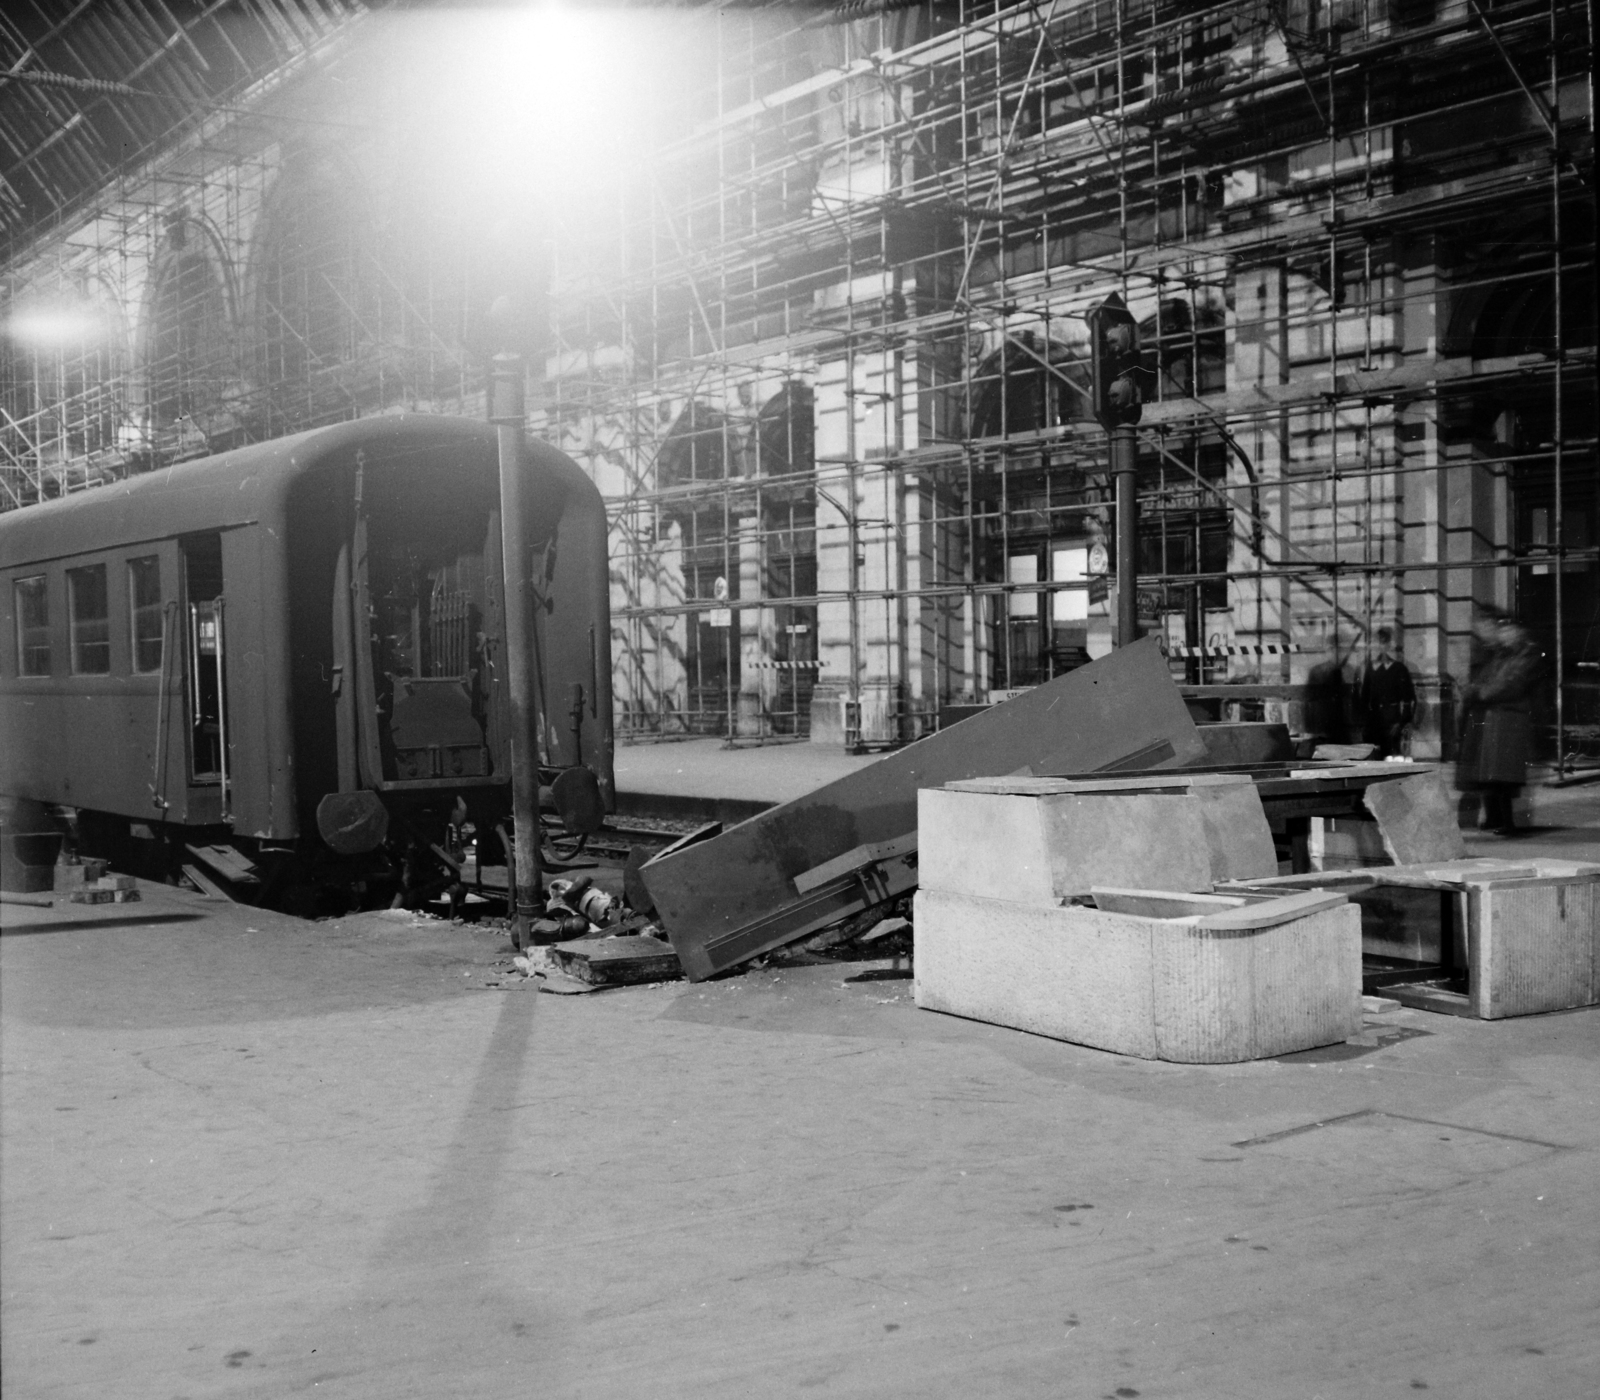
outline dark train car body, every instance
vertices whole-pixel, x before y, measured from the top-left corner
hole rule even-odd
[[[0,795],[84,810],[173,835],[223,829],[262,852],[321,848],[329,794],[353,794],[426,844],[459,803],[487,830],[509,813],[511,744],[496,430],[479,421],[408,415],[359,420],[177,466],[0,517]],[[613,805],[607,535],[602,498],[576,465],[555,449],[530,441],[523,445],[528,555],[512,572],[531,595],[535,747],[547,780],[557,770],[587,769],[603,806]]]

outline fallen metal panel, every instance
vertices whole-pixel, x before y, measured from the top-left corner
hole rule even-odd
[[[1155,641],[1147,638],[887,756],[876,763],[733,827],[717,838],[647,863],[640,873],[689,978],[702,979],[815,931],[914,884],[914,853],[898,843],[917,829],[917,789],[980,776],[1103,771],[1136,762],[1139,767],[1172,767],[1199,759],[1205,748]],[[862,851],[863,865],[820,886],[797,889],[796,880],[862,848],[893,842],[897,847],[878,854]]]

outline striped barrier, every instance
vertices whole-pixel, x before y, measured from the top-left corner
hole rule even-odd
[[[1185,658],[1246,657],[1281,656],[1303,653],[1308,649],[1296,644],[1261,644],[1257,645],[1201,646],[1176,645],[1165,648],[1170,657]]]

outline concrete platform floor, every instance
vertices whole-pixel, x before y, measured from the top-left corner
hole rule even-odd
[[[136,906],[0,908],[0,1089],[4,1396],[24,1400],[262,1397],[916,1397],[1358,1400],[1400,1395],[1568,1400],[1593,1393],[1600,1353],[1593,1303],[1600,1294],[1600,1014],[1590,1011],[1487,1024],[1406,1010],[1370,1017],[1357,1042],[1268,1062],[1210,1069],[1145,1063],[914,1009],[908,982],[882,964],[816,966],[562,998],[508,980],[502,933],[412,916],[370,915],[314,925],[157,888]]]
[[[801,742],[790,742],[729,747],[723,739],[709,738],[617,746],[615,757],[616,784],[625,808],[630,798],[645,810],[650,798],[692,799],[704,804],[731,801],[748,804],[775,805],[800,796],[876,761],[881,754],[850,755],[838,748]]]

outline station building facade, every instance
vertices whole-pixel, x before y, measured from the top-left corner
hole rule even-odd
[[[1387,626],[1418,683],[1417,756],[1450,755],[1454,708],[1473,665],[1473,610],[1489,604],[1518,616],[1547,654],[1542,718],[1548,753],[1600,754],[1600,563],[1595,462],[1592,114],[1588,71],[1584,9],[1565,0],[1480,6],[1471,0],[1292,0],[1286,5],[1078,0],[1049,7],[975,4],[681,12],[670,55],[629,69],[631,116],[581,201],[551,206],[520,152],[442,129],[417,95],[440,53],[375,14],[357,13],[314,55],[9,247],[0,364],[0,470],[6,507],[333,420],[400,410],[482,414],[488,355],[510,345],[527,357],[531,426],[591,472],[613,514],[613,663],[619,737],[894,745],[1113,647],[1116,524],[1105,434],[1089,413],[1085,313],[1115,292],[1141,323],[1137,602],[1140,630],[1163,639],[1173,674],[1213,713],[1301,722],[1295,686],[1332,655],[1354,676]]]

